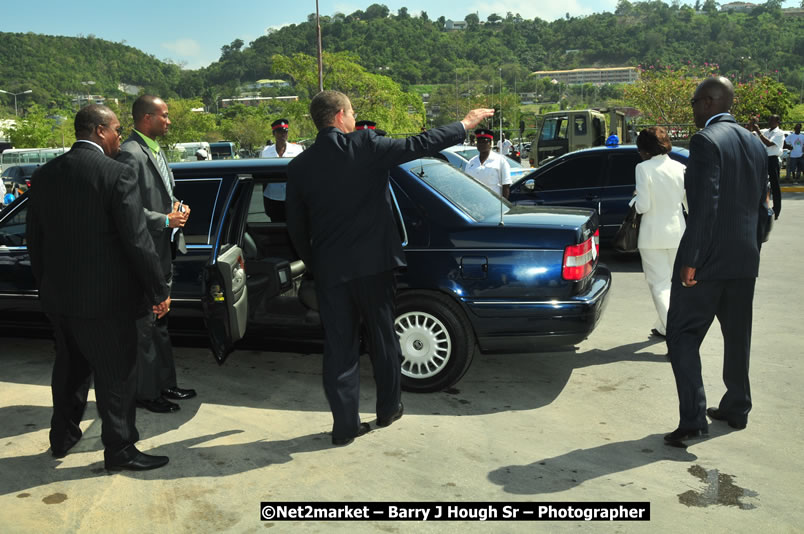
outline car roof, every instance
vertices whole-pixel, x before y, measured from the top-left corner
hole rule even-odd
[[[208,169],[212,171],[225,169],[228,172],[238,172],[247,173],[254,169],[273,170],[283,170],[293,158],[243,158],[245,159],[225,160],[206,160],[190,162],[180,162],[171,164],[171,168],[176,171],[196,172],[203,169]]]

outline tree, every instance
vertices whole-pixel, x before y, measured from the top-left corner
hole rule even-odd
[[[43,107],[32,103],[27,109],[23,118],[19,119],[15,125],[7,129],[7,134],[12,145],[17,148],[57,147],[64,146],[70,146],[75,141],[74,132],[71,122],[66,120],[64,116],[72,116],[66,112],[59,112],[48,115]]]
[[[341,91],[350,97],[354,109],[360,116],[373,121],[389,132],[417,132],[424,119],[424,109],[421,99],[413,94],[403,92],[400,86],[389,77],[370,73],[356,62],[357,58],[351,54],[343,52],[335,54],[324,52],[323,58],[324,72],[324,88]],[[276,55],[271,59],[276,73],[287,75],[293,79],[299,95],[308,100],[318,92],[317,65],[316,58],[303,54],[296,54],[291,57]],[[313,126],[304,106],[300,106],[295,120],[302,124]]]
[[[479,25],[479,16],[475,13],[470,13],[465,17],[465,21],[469,27],[475,27]]]
[[[717,75],[718,65],[693,66],[689,65],[678,69],[668,68],[649,68],[642,71],[637,82],[626,86],[623,97],[625,104],[639,109],[643,114],[640,122],[650,124],[690,124],[694,122],[693,114],[689,101],[699,83],[707,77]],[[770,114],[777,114],[784,119],[793,103],[793,97],[782,84],[770,77],[759,77],[747,82],[737,82],[735,88],[735,102],[732,108],[732,113],[739,122],[745,122],[752,116],[758,115],[765,117]]]
[[[378,4],[371,4],[365,11],[365,16],[367,20],[376,19],[382,19],[387,18],[390,12],[389,8],[387,6]]]
[[[192,110],[203,108],[203,102],[199,99],[169,99],[166,101],[170,114],[171,126],[163,139],[164,143],[170,145],[180,142],[215,141],[220,139],[215,115]]]

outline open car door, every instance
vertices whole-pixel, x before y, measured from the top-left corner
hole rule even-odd
[[[238,176],[227,198],[210,258],[204,269],[202,288],[202,307],[213,354],[218,363],[222,364],[233,349],[233,344],[244,336],[248,319],[248,301],[247,280],[242,248],[249,203],[253,186],[252,176]]]

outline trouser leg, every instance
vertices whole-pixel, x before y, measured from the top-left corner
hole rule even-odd
[[[642,261],[643,269],[657,313],[658,317],[655,327],[661,334],[666,334],[667,324],[667,317],[670,299],[672,269],[677,249],[640,249],[640,254]]]
[[[749,377],[749,365],[752,327],[752,309],[755,284],[756,279],[728,280],[716,315],[720,323],[724,341],[724,355],[723,376],[726,392],[722,398],[719,407],[733,422],[745,422],[752,406]]]
[[[775,156],[768,157],[768,171],[773,203],[773,210],[777,219],[779,217],[782,205],[781,191],[779,182],[780,178],[780,172],[779,159]]]
[[[719,298],[719,281],[699,281],[695,286],[683,288],[675,275],[672,282],[668,320],[667,341],[668,351],[676,383],[679,400],[679,429],[707,428],[705,394],[701,371],[700,346],[714,318]]]
[[[316,289],[319,305],[319,312],[324,330],[325,340],[323,360],[323,383],[325,392],[333,417],[332,437],[337,439],[353,437],[357,434],[360,425],[359,410],[359,317],[358,310],[350,295],[346,284],[325,288],[316,283]]]
[[[102,421],[102,438],[106,456],[114,455],[134,444],[139,438],[135,423],[136,365],[137,334],[133,320],[106,319],[102,320],[91,320],[71,318],[70,323],[77,346],[86,357],[94,371],[96,400],[99,414]]]
[[[53,325],[56,342],[56,356],[53,369],[51,383],[53,408],[49,438],[52,451],[66,452],[81,439],[82,433],[80,426],[86,406],[92,371],[89,364],[78,348],[62,317],[53,315],[48,317]]]
[[[377,393],[376,412],[378,418],[388,418],[397,412],[401,396],[401,351],[397,335],[394,328],[395,310],[395,281],[393,271],[389,271],[350,282],[366,328]]]
[[[136,398],[143,400],[151,400],[160,396],[162,391],[167,388],[175,387],[177,383],[174,358],[168,328],[168,314],[160,319],[156,319],[153,313],[150,312],[136,320],[137,340]],[[172,287],[172,274],[167,277],[168,289]]]

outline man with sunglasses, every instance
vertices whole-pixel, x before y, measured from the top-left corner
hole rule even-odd
[[[148,234],[136,178],[130,168],[112,159],[118,152],[120,144],[120,122],[112,111],[104,106],[92,104],[81,109],[76,115],[74,123],[77,141],[68,152],[43,166],[33,176],[27,209],[27,240],[32,269],[38,286],[41,305],[53,325],[57,348],[52,377],[53,411],[49,436],[52,456],[62,459],[83,435],[80,426],[85,411],[90,383],[93,376],[97,409],[101,419],[105,466],[109,470],[143,470],[161,467],[168,462],[168,457],[143,454],[134,445],[139,437],[135,424],[135,407],[137,336],[135,321],[144,303],[157,316],[166,313],[170,305],[169,293],[152,240]]]
[[[171,123],[167,104],[159,97],[144,94],[135,101],[132,108],[134,131],[122,145],[118,160],[132,168],[136,174],[147,226],[160,259],[164,278],[169,288],[172,281],[172,261],[177,251],[186,253],[182,230],[190,214],[190,207],[177,199],[173,192],[175,185],[174,179],[157,139],[165,135]],[[179,405],[167,399],[178,400],[189,399],[196,395],[195,390],[178,388],[174,359],[167,326],[167,316],[159,317],[147,312],[138,319],[139,342],[137,380],[137,405],[156,413],[167,413],[179,410]]]
[[[672,275],[666,339],[679,399],[679,424],[676,430],[664,436],[665,443],[682,447],[684,442],[705,437],[708,433],[707,417],[725,422],[736,430],[745,428],[752,405],[748,373],[751,341],[753,296],[760,258],[760,243],[767,218],[767,158],[763,143],[738,124],[730,113],[734,98],[734,90],[730,81],[722,77],[711,77],[699,84],[691,101],[695,123],[701,130],[691,138],[685,177],[685,187],[689,210],[686,227],[678,249]],[[717,316],[724,341],[723,375],[726,391],[717,407],[707,408],[701,369],[700,347],[712,322]]]

